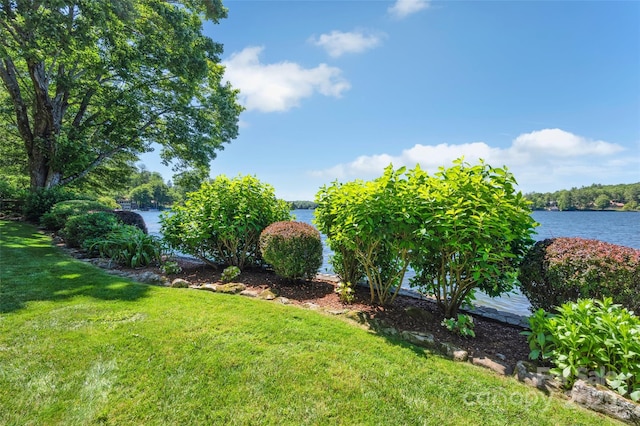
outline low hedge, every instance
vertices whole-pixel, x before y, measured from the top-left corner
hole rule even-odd
[[[635,312],[640,311],[640,250],[595,240],[579,238],[554,238],[540,241],[535,244],[522,261],[519,276],[522,292],[529,300],[535,310],[542,308],[548,311],[569,301],[575,301],[581,298],[596,298],[611,297],[613,301]]]
[[[61,231],[61,234],[64,239],[67,246],[77,248],[82,247],[85,242],[92,241],[105,238],[111,232],[122,224],[117,217],[109,212],[93,212],[72,216],[67,222],[65,226]]]
[[[111,210],[110,206],[98,201],[88,200],[67,200],[55,204],[50,211],[42,215],[40,223],[45,229],[56,231],[62,229],[66,224],[70,217],[75,216],[93,211],[106,211]]]
[[[309,224],[293,221],[280,221],[270,225],[262,231],[259,242],[261,253],[265,261],[272,266],[277,275],[290,279],[313,279],[322,265],[323,248],[319,231]]]

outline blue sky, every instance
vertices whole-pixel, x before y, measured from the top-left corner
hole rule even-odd
[[[288,200],[312,200],[320,187],[331,182],[376,178],[388,164],[412,167],[417,163],[431,172],[461,156],[473,164],[480,157],[493,166],[506,166],[514,173],[522,192],[544,192],[599,183],[606,184],[640,182],[640,2],[632,1],[443,1],[409,0],[387,1],[237,1],[226,1],[229,16],[217,25],[206,23],[203,32],[224,46],[225,77],[241,91],[242,112],[239,138],[226,145],[211,166],[211,176],[253,175],[274,187],[278,197]],[[172,170],[162,166],[154,153],[141,157],[148,170],[159,171],[169,180]]]

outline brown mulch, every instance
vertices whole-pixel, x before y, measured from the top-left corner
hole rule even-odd
[[[277,276],[271,271],[261,269],[245,270],[233,281],[245,284],[248,290],[261,291],[269,289],[279,296],[289,299],[291,304],[303,306],[315,305],[319,309],[334,311],[350,310],[363,312],[369,319],[375,319],[400,331],[404,330],[431,333],[439,342],[447,342],[467,351],[471,357],[487,357],[513,366],[520,360],[528,360],[529,348],[525,336],[521,335],[522,328],[476,316],[474,318],[476,338],[464,338],[447,330],[440,324],[444,317],[434,302],[399,295],[392,304],[381,306],[371,302],[369,289],[357,287],[354,302],[350,304],[342,303],[335,291],[335,279],[320,276],[312,281],[304,281],[292,282]],[[193,284],[219,283],[221,271],[196,261],[185,259],[178,259],[183,272],[169,276],[168,279],[182,278]],[[406,309],[411,307],[422,309],[421,315],[408,315]]]

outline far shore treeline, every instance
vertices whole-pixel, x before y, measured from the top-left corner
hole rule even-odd
[[[554,192],[544,193],[540,193],[534,192],[525,194],[525,197],[532,202],[532,209],[537,210],[557,210],[561,211],[578,210],[622,210],[627,211],[638,210],[640,203],[640,182],[636,183],[628,184],[604,185],[596,184],[586,187],[566,189]]]

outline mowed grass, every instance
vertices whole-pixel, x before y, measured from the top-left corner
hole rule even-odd
[[[0,221],[0,425],[111,424],[119,425],[270,424],[364,425],[577,424],[614,424],[611,420],[475,366],[453,362],[410,345],[381,337],[350,323],[312,311],[241,297],[184,289],[161,288],[133,283],[68,257],[51,245],[50,239],[27,224]]]

